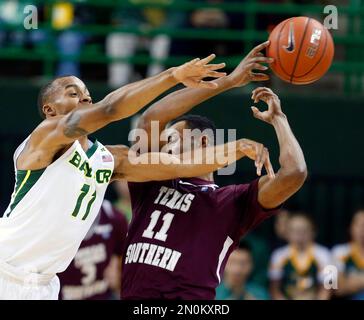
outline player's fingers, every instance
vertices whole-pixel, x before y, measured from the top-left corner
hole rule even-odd
[[[257,95],[258,94],[266,89],[264,88],[266,87],[259,87],[255,89],[252,91],[252,100],[257,100],[255,99]]]
[[[255,103],[256,103],[260,100],[266,102],[274,98],[278,98],[272,91],[264,90],[262,91],[261,91],[255,95]]]
[[[266,87],[259,87],[257,88],[252,91],[252,95],[255,95],[260,92],[267,89]]]
[[[261,176],[262,172],[263,164],[264,166],[264,161],[262,160],[258,163],[257,168],[257,175],[260,176]]]
[[[207,76],[207,77],[211,77],[218,78],[226,76],[226,72],[220,72],[212,71],[208,73]]]
[[[252,68],[250,69],[255,70],[253,69],[258,70],[262,70],[264,71],[268,69],[268,67],[258,63],[253,63]]]
[[[262,91],[253,91],[252,94],[251,99],[255,102],[253,103],[257,103],[260,101],[257,99],[257,95]]]
[[[269,64],[274,62],[274,59],[272,58],[267,57],[263,56],[258,56],[260,57],[254,57],[250,60],[254,63],[254,62],[265,63]]]
[[[274,94],[272,90],[270,88],[266,87],[258,87],[260,88],[256,88],[253,92],[256,94],[260,93],[261,92],[266,92],[272,94]]]
[[[254,48],[251,50],[250,54],[254,55],[255,54],[256,54],[264,49],[269,46],[270,42],[269,40],[265,42],[258,45]]]
[[[264,165],[267,172],[268,177],[271,179],[275,178],[275,175],[273,167],[271,163],[269,155],[269,151],[267,149],[267,154],[266,156],[265,163]]]
[[[183,84],[187,87],[192,88],[198,88],[199,86],[199,78],[191,78],[184,80]]]
[[[258,93],[255,98],[254,103],[258,103],[259,101],[263,101],[264,103],[268,103],[270,97],[269,96],[266,92],[260,92],[262,93]]]
[[[253,98],[254,96],[254,102],[256,103],[261,100],[265,102],[266,102],[269,97],[273,97],[274,95],[271,91],[264,89],[254,93]]]
[[[266,153],[265,149],[267,149],[262,145],[260,145],[260,162],[258,164],[259,172],[260,176],[262,172],[262,169],[266,160]]]
[[[255,144],[256,154],[255,165],[257,168],[257,173],[260,177],[261,171],[262,161],[263,153],[264,149],[262,144],[257,143]]]
[[[258,119],[261,119],[260,115],[261,113],[259,109],[254,106],[251,106],[251,109],[253,113],[253,116]]]
[[[201,60],[199,59],[201,58],[196,58],[188,62],[187,63],[187,64],[191,64],[191,65],[196,63]]]
[[[252,73],[252,79],[250,80],[255,81],[266,81],[270,79],[271,78],[267,75],[262,73]]]
[[[199,65],[203,65],[207,64],[214,59],[215,59],[216,55],[214,54],[210,54],[210,55],[202,59],[198,62]]]
[[[212,71],[215,70],[221,69],[225,67],[226,65],[225,63],[222,63],[218,64],[213,64],[205,65],[204,67]]]

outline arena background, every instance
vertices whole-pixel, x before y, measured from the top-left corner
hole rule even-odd
[[[45,82],[65,70],[76,70],[89,87],[95,102],[112,90],[108,68],[112,62],[123,62],[134,66],[130,77],[131,81],[146,77],[148,68],[153,64],[162,69],[182,63],[193,57],[199,57],[216,52],[219,61],[227,62],[227,70],[231,70],[253,46],[267,39],[268,31],[281,20],[291,16],[308,15],[322,21],[328,15],[323,13],[324,8],[330,1],[297,0],[195,1],[163,0],[145,1],[141,0],[65,1],[0,1],[0,103],[1,107],[0,144],[0,206],[2,210],[7,206],[14,184],[12,155],[16,147],[40,121],[36,105],[39,88]],[[279,95],[285,112],[305,154],[309,172],[309,176],[304,186],[286,205],[291,208],[304,210],[313,215],[318,225],[318,241],[328,247],[347,240],[347,227],[354,209],[364,202],[364,155],[362,137],[364,113],[363,99],[364,79],[364,0],[340,0],[333,3],[339,10],[338,30],[331,30],[336,46],[335,60],[328,74],[318,82],[308,86],[295,86],[284,83],[274,76],[266,85],[272,87]],[[238,128],[238,137],[247,137],[264,143],[269,147],[274,166],[278,169],[278,145],[273,129],[252,117],[250,91],[259,84],[255,84],[225,93],[204,103],[192,112],[212,117],[220,128]],[[93,135],[105,144],[128,143],[128,135],[132,122],[131,118],[109,126]],[[112,57],[105,48],[108,37],[115,33],[133,36],[137,44],[132,53],[126,56]],[[193,13],[201,8],[214,8],[223,12],[228,21],[217,26],[199,27],[191,23]],[[243,183],[253,179],[255,173],[253,164],[247,160],[241,160],[234,176],[217,177],[218,184]],[[24,30],[24,5],[37,5],[39,22],[37,30]],[[255,231],[254,235],[268,242],[272,234],[272,220],[265,223]],[[154,40],[161,36],[167,49],[162,52],[149,53]],[[110,187],[108,197],[112,199],[116,196]]]

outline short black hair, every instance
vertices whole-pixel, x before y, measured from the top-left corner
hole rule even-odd
[[[353,214],[351,218],[351,223],[353,223],[354,218],[360,214],[363,214],[364,212],[364,208],[363,206],[360,206],[356,207]]]
[[[39,115],[40,115],[42,119],[45,119],[46,117],[43,111],[43,108],[44,104],[48,102],[51,95],[52,94],[55,87],[55,82],[60,79],[64,78],[71,77],[71,75],[63,75],[65,76],[61,76],[57,77],[43,85],[40,90],[38,96],[37,103]]]
[[[171,121],[169,125],[173,125],[179,122],[185,121],[186,123],[187,128],[192,130],[197,129],[201,130],[202,131],[206,129],[211,129],[213,133],[214,140],[214,144],[216,144],[216,126],[214,122],[206,117],[198,115],[188,114],[179,117]]]
[[[238,245],[236,249],[237,250],[241,250],[246,251],[251,254],[252,254],[252,249],[250,245],[246,240],[242,239],[243,240],[240,240]]]
[[[358,206],[356,206],[353,212],[354,215],[359,213],[364,212],[364,206],[362,205]]]

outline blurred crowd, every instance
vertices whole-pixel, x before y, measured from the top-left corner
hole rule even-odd
[[[267,14],[258,14],[253,17],[249,13],[225,11],[214,8],[204,7],[204,5],[224,3],[246,3],[248,0],[193,0],[202,4],[200,9],[188,11],[150,7],[133,6],[144,1],[126,0],[131,7],[94,6],[83,0],[78,2],[58,1],[52,4],[38,5],[39,30],[3,29],[2,26],[22,26],[24,17],[23,9],[27,2],[14,0],[2,0],[0,4],[0,47],[14,49],[31,49],[36,53],[58,52],[53,66],[54,76],[67,75],[71,74],[90,80],[106,81],[112,88],[161,72],[165,67],[162,63],[168,56],[193,57],[204,57],[212,52],[223,57],[240,55],[245,52],[246,43],[242,40],[233,40],[218,36],[214,39],[186,39],[177,34],[179,30],[189,31],[210,30],[218,32],[226,30],[233,31],[243,31],[249,25],[259,31],[269,31],[277,24],[288,17],[287,15]],[[18,62],[13,65],[0,60],[3,71],[10,75],[39,76],[43,73],[41,63]],[[70,28],[84,25],[123,28],[123,32],[108,32],[100,34],[83,29],[75,30]],[[259,4],[270,3],[324,3],[324,0],[256,0]],[[151,58],[151,63],[144,65],[132,60],[138,53]],[[105,65],[91,61],[101,57],[121,59]],[[163,30],[177,30],[176,36],[171,37],[163,33]],[[159,29],[155,35],[143,36],[144,31]],[[157,4],[168,4],[179,1],[153,0]],[[80,64],[78,60],[79,56],[86,57],[90,62]],[[53,31],[42,28],[42,23],[50,23]]]
[[[284,210],[276,217],[275,224],[276,241],[272,241],[271,251],[268,264],[266,267],[268,282],[265,286],[251,278],[255,267],[263,267],[256,265],[253,255],[255,245],[251,245],[243,239],[236,250],[232,254],[228,260],[223,281],[217,290],[217,299],[246,300],[264,299],[281,300],[318,300],[341,299],[364,300],[364,209],[358,209],[354,214],[348,231],[350,235],[347,243],[335,245],[330,249],[318,244],[315,240],[317,228],[309,214],[302,212],[289,212]]]
[[[364,300],[364,207],[354,212],[347,233],[347,243],[338,244],[329,249],[315,241],[319,229],[309,214],[301,211],[289,211],[283,208],[274,220],[274,235],[271,239],[261,238],[254,232],[243,238],[227,260],[224,276],[216,292],[216,300],[318,300],[339,299]],[[123,247],[127,231],[127,226],[131,219],[131,208],[127,182],[119,181],[113,184],[116,196],[113,204],[105,199],[98,217],[80,247],[76,256],[66,271],[59,275],[61,283],[61,299],[81,300],[96,299],[119,299],[121,279],[121,266]]]

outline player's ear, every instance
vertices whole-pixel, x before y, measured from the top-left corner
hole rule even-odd
[[[47,104],[43,106],[42,109],[45,116],[46,117],[52,117],[57,115],[57,113],[55,107],[50,104]]]

